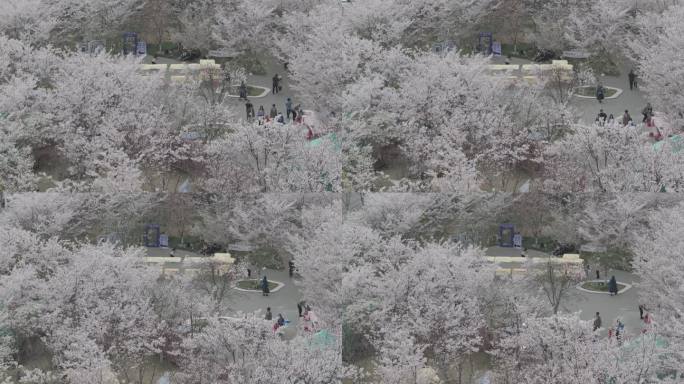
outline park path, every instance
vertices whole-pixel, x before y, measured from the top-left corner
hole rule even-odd
[[[303,299],[298,288],[294,283],[294,279],[289,277],[288,271],[283,271],[266,269],[265,273],[269,281],[277,281],[285,284],[279,291],[270,292],[269,296],[262,296],[261,291],[250,292],[240,291],[233,289],[228,299],[228,313],[233,314],[240,312],[253,312],[260,311],[260,315],[264,315],[267,307],[271,307],[274,320],[280,312],[288,320],[290,320],[290,324],[285,330],[286,337],[293,337],[296,333],[296,328],[299,322],[297,303]]]
[[[233,316],[239,312],[248,313],[259,311],[261,316],[265,315],[266,307],[271,307],[274,320],[280,312],[290,323],[285,332],[285,337],[294,337],[299,320],[298,314],[297,303],[302,300],[302,296],[298,288],[294,283],[294,279],[290,278],[287,270],[277,270],[265,269],[264,272],[269,280],[284,283],[283,287],[277,291],[269,293],[269,296],[262,296],[261,291],[248,292],[232,289],[227,300],[228,304],[224,315]],[[171,249],[162,247],[150,247],[146,249],[148,257],[168,257]],[[189,251],[177,249],[175,252],[175,257],[198,257],[203,255]],[[256,276],[258,272],[254,270],[252,278]]]
[[[293,106],[300,104],[295,93],[291,90],[289,82],[288,74],[284,69],[284,65],[272,57],[260,58],[260,60],[266,72],[264,75],[247,74],[247,85],[258,85],[266,88],[270,91],[263,97],[249,97],[257,111],[259,106],[263,106],[267,114],[268,114],[272,105],[275,104],[278,111],[285,113],[285,104],[287,97],[291,97],[293,102]],[[245,101],[237,98],[231,98],[231,105],[235,106],[237,111],[242,118],[246,119],[246,114]],[[282,91],[277,94],[271,93],[272,87],[272,78],[276,73],[282,78],[281,83]],[[178,64],[184,62],[174,59],[159,57],[155,60],[157,64]],[[143,63],[149,64],[152,60],[152,56],[148,55],[143,58]],[[301,107],[306,109],[306,105]]]
[[[603,334],[607,335],[607,328],[614,325],[617,318],[621,319],[625,326],[625,333],[628,337],[638,335],[643,327],[643,322],[639,317],[639,310],[638,312],[639,301],[638,296],[639,288],[633,285],[632,288],[623,293],[616,296],[600,293],[593,293],[585,292],[573,289],[566,302],[561,304],[566,311],[572,312],[581,311],[580,318],[584,320],[593,320],[596,312],[600,312],[602,320]],[[637,276],[628,272],[615,270],[609,272],[608,278],[614,275],[619,282],[624,282],[630,284],[638,282]],[[591,278],[595,278],[593,270]],[[607,276],[601,276],[602,279]]]
[[[576,108],[578,113],[578,118],[582,121],[589,124],[593,123],[601,108],[608,115],[612,114],[616,118],[621,117],[626,109],[628,110],[635,122],[641,122],[641,111],[645,106],[647,102],[647,97],[644,93],[637,89],[630,91],[629,86],[628,74],[631,68],[627,65],[621,65],[619,76],[605,76],[597,73],[598,78],[604,86],[612,87],[622,89],[622,94],[614,99],[605,99],[600,105],[595,98],[582,98],[573,96],[569,103]],[[514,57],[510,59],[510,64],[532,64],[534,62],[524,59]],[[492,62],[496,64],[502,64],[506,61],[504,57],[493,57]],[[657,111],[657,105],[653,108]]]
[[[624,114],[624,111],[627,110],[636,123],[640,123],[642,118],[641,113],[647,102],[646,95],[638,89],[630,90],[629,85],[628,75],[630,68],[626,66],[620,68],[621,76],[598,76],[603,85],[622,89],[623,92],[616,99],[604,99],[603,103],[599,103],[594,97],[590,99],[586,98],[572,97],[571,104],[578,109],[580,119],[586,123],[593,123],[601,108],[608,115],[612,114],[616,119]],[[657,111],[657,105],[653,108]]]
[[[625,292],[616,296],[612,296],[602,293],[592,293],[581,291],[573,287],[561,305],[562,312],[580,312],[580,318],[584,320],[593,320],[596,312],[600,312],[602,320],[602,334],[607,335],[607,328],[615,324],[617,318],[621,318],[625,326],[625,333],[629,336],[635,336],[639,334],[643,325],[638,309],[639,303],[638,294],[640,289],[632,284],[638,282],[638,277],[632,273],[616,270],[610,270],[608,276],[604,276],[601,270],[601,279],[608,279],[614,274],[619,282],[633,285]],[[520,256],[520,249],[494,246],[488,248],[484,251],[487,256],[516,257]],[[550,255],[531,249],[527,251],[528,257],[542,257]],[[591,271],[590,279],[595,278],[595,271]]]
[[[282,63],[273,58],[267,57],[268,58],[261,57],[260,60],[266,72],[266,75],[257,75],[251,74],[247,76],[247,84],[261,86],[270,90],[264,97],[249,97],[256,111],[263,106],[267,115],[274,103],[278,111],[285,115],[285,104],[288,97],[292,98],[293,107],[301,103],[290,86],[290,81]],[[272,94],[272,78],[277,73],[282,79],[280,83],[282,90],[277,94]],[[237,99],[235,99],[235,105],[241,105],[238,109],[240,116],[246,119],[246,108],[244,107],[245,101]],[[302,105],[305,110],[306,106]]]

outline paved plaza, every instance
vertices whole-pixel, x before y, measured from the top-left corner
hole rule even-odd
[[[639,317],[638,307],[639,303],[638,297],[639,287],[633,283],[638,283],[637,279],[633,274],[623,271],[611,270],[608,277],[604,276],[601,269],[601,278],[609,279],[614,274],[619,282],[633,285],[627,291],[616,296],[611,296],[605,293],[593,293],[581,291],[575,288],[571,289],[568,295],[561,304],[561,310],[569,312],[580,312],[580,318],[584,320],[593,320],[596,312],[600,312],[602,320],[603,334],[607,335],[608,329],[619,317],[625,325],[625,331],[628,337],[636,335],[640,332],[643,322]],[[520,257],[520,249],[494,246],[486,249],[486,256],[505,257]],[[535,250],[527,249],[527,257],[549,257],[549,254]],[[594,278],[595,271],[591,270],[590,280]]]

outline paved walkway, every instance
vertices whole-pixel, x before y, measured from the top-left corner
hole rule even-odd
[[[280,290],[270,293],[269,296],[263,296],[260,291],[248,292],[233,290],[228,300],[229,313],[234,314],[239,311],[244,312],[251,312],[260,311],[261,317],[265,314],[267,306],[271,308],[274,320],[280,312],[285,318],[291,322],[285,330],[285,337],[293,337],[296,332],[296,328],[299,321],[298,315],[297,302],[301,300],[301,295],[287,271],[279,271],[267,269],[265,274],[269,280],[281,282],[285,284]]]
[[[270,90],[265,97],[250,97],[256,112],[262,104],[267,115],[274,103],[277,109],[284,114],[286,110],[285,104],[287,97],[292,97],[293,107],[300,103],[295,95],[290,89],[288,75],[284,68],[283,64],[271,58],[260,58],[263,66],[266,71],[266,75],[251,75],[247,76],[247,84],[261,86]],[[245,101],[237,98],[231,98],[231,103],[235,106],[240,117],[246,119],[246,114]],[[275,95],[271,93],[272,85],[272,78],[276,73],[282,78],[281,83],[282,91]],[[157,57],[156,64],[177,64],[182,62],[178,60],[161,57]],[[143,58],[143,63],[150,64],[153,57],[149,55]],[[305,105],[301,106],[306,109]]]
[[[621,318],[625,326],[625,333],[629,336],[637,336],[643,326],[643,322],[639,317],[638,287],[632,286],[632,288],[623,293],[616,296],[611,296],[607,294],[582,292],[574,288],[571,295],[562,305],[563,309],[570,312],[581,311],[580,316],[583,320],[593,320],[596,312],[600,312],[602,320],[603,334],[607,335],[607,328],[614,325],[617,318]],[[618,282],[625,282],[631,284],[637,281],[637,277],[630,273],[622,271],[611,271],[608,277],[615,275]]]
[[[574,312],[581,311],[580,318],[584,320],[593,320],[596,312],[600,312],[603,325],[603,334],[607,335],[607,328],[615,324],[615,320],[620,317],[625,325],[625,331],[628,336],[633,336],[639,333],[643,324],[639,317],[638,304],[638,287],[632,286],[629,290],[616,296],[611,296],[607,294],[583,292],[573,287],[566,298],[561,304],[561,309],[565,312]],[[507,248],[495,246],[485,250],[487,256],[519,257],[520,250],[516,248]],[[638,281],[637,277],[629,272],[619,271],[610,271],[608,278],[615,274],[617,281],[632,284]],[[548,256],[548,254],[534,250],[527,250],[528,257]],[[595,277],[593,270],[591,278]]]
[[[572,97],[571,104],[578,109],[580,119],[586,123],[593,123],[601,108],[608,115],[612,114],[617,119],[623,115],[627,109],[636,123],[640,123],[642,118],[641,112],[647,102],[646,97],[641,91],[637,90],[629,91],[629,85],[628,74],[630,69],[627,67],[622,67],[620,76],[616,77],[610,76],[598,76],[603,85],[622,89],[622,94],[614,99],[605,99],[601,104],[594,98],[588,99],[586,98]]]
[[[486,256],[505,257],[519,257],[521,253],[522,249],[513,247],[506,247],[495,246],[484,249]],[[532,249],[527,249],[526,253],[528,257],[546,257],[550,256],[549,254],[539,251]]]
[[[266,96],[257,98],[253,97],[250,99],[255,109],[255,113],[262,105],[267,115],[274,103],[278,111],[285,115],[286,110],[285,103],[288,97],[292,98],[293,107],[301,103],[290,88],[288,75],[284,68],[283,64],[271,58],[260,58],[263,66],[266,71],[266,75],[251,75],[247,77],[247,84],[262,86],[272,91],[272,78],[277,73],[281,78],[280,84],[283,88],[279,93],[274,95],[270,91]],[[246,119],[246,115],[245,100],[234,99],[241,117]],[[307,109],[305,105],[301,105],[303,109]]]
[[[284,283],[284,286],[276,292],[272,292],[267,296],[262,296],[261,291],[248,292],[232,289],[228,299],[227,310],[225,315],[234,315],[240,312],[248,313],[260,311],[260,316],[264,316],[267,307],[271,307],[274,320],[280,312],[285,318],[291,321],[288,328],[285,329],[285,337],[293,337],[296,333],[296,328],[299,321],[297,304],[302,298],[301,294],[289,274],[287,270],[280,271],[267,269],[266,272],[267,279]],[[170,248],[160,248],[146,248],[148,256],[153,257],[169,257]],[[193,252],[182,250],[175,250],[175,257],[185,256],[190,257],[197,257],[202,255]],[[259,272],[253,272],[253,277]]]
[[[616,119],[622,116],[626,108],[636,123],[641,121],[641,111],[645,106],[647,102],[645,94],[638,90],[629,91],[629,85],[628,74],[631,68],[627,66],[620,67],[620,76],[598,76],[603,85],[622,89],[622,94],[614,99],[605,99],[600,105],[595,98],[582,98],[573,96],[571,99],[571,105],[575,107],[579,112],[577,117],[586,123],[593,123],[601,108],[604,112],[608,115],[612,114]],[[510,64],[531,64],[534,62],[516,57],[510,59]],[[503,57],[494,57],[493,62],[497,64],[503,64],[507,58]],[[657,111],[657,105],[653,108]]]

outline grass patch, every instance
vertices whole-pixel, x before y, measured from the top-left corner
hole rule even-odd
[[[585,64],[591,67],[595,74],[604,74],[608,76],[620,76],[620,71],[618,66],[610,57],[606,52],[601,54],[593,55],[588,58],[585,62]]]
[[[608,292],[608,284],[605,282],[585,282],[580,286],[584,289],[592,291],[603,292]],[[626,287],[626,285],[619,283],[617,283],[618,288],[618,292],[622,290]]]
[[[262,88],[258,88],[248,85],[247,86],[247,96],[249,97],[253,97],[261,95],[264,91]],[[229,90],[230,95],[239,95],[239,86],[231,86],[230,91]]]
[[[576,87],[573,92],[578,95],[592,97],[596,96],[596,86],[583,86],[581,87]],[[617,93],[617,89],[609,88],[604,87],[604,94],[606,98],[613,96]]]
[[[161,45],[161,51],[156,43],[147,43],[147,53],[150,55],[155,55],[158,57],[164,57],[173,59],[177,59],[180,54],[178,50],[178,44],[171,42],[163,42]]]
[[[254,279],[250,279],[248,280],[241,280],[237,281],[236,286],[241,289],[254,290],[261,291],[261,281]],[[268,282],[269,290],[272,290],[278,287],[278,284],[270,281]]]
[[[241,253],[248,259],[251,264],[259,268],[265,267],[269,269],[278,270],[284,269],[283,261],[277,251],[273,249],[265,248],[261,248],[253,251]]]
[[[255,75],[267,75],[266,70],[255,54],[246,53],[239,56],[225,60],[225,62],[230,64],[231,66],[244,68],[246,71]]]
[[[521,43],[519,42],[515,48],[513,44],[502,44],[501,47],[503,57],[511,56],[512,57],[521,58],[533,61],[537,53],[537,47],[532,43]]]
[[[169,248],[175,248],[179,250],[195,251],[199,251],[203,244],[202,239],[197,236],[184,235],[182,243],[180,237],[174,236],[169,236]]]

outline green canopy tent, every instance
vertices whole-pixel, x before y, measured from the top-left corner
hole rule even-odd
[[[330,141],[332,144],[336,152],[341,152],[341,144],[338,138],[335,133],[331,133],[321,137],[311,140],[305,145],[312,148],[318,147],[326,141]]]
[[[341,144],[338,138],[335,133],[330,133],[318,138],[311,140],[306,143],[306,147],[313,148],[318,147],[327,142],[331,143],[334,150],[339,153],[341,152]],[[333,186],[332,181],[328,181],[328,174],[321,174],[321,182],[326,185],[325,190],[328,191],[333,191]]]
[[[673,153],[677,153],[681,152],[684,147],[684,137],[681,135],[675,135],[665,139],[657,142],[652,145],[654,151],[660,150],[665,144],[666,140],[669,141]]]
[[[667,353],[666,348],[670,345],[667,339],[656,334],[656,335],[650,333],[642,334],[626,342],[621,348],[624,355],[634,355],[639,356],[644,353],[645,350],[651,353],[655,350],[659,350],[663,353]],[[667,371],[663,372],[658,372],[657,375],[660,378],[671,376],[675,377],[682,373],[675,371]],[[665,359],[667,356],[661,356],[659,357]],[[616,378],[611,378],[614,383]],[[617,359],[622,361],[622,358]]]
[[[332,334],[326,330],[322,330],[315,333],[311,338],[309,343],[312,347],[320,349],[333,347],[336,343],[336,337]]]

